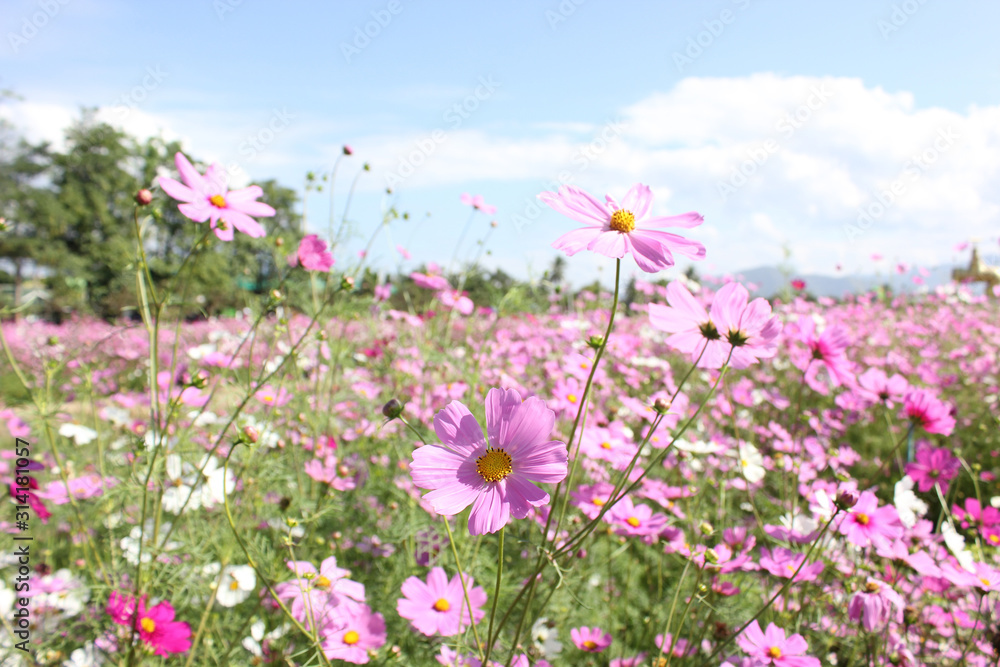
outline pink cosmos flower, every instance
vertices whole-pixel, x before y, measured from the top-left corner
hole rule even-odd
[[[822,366],[826,368],[834,386],[844,385],[850,387],[855,385],[853,365],[846,357],[846,351],[850,343],[849,335],[845,327],[839,325],[829,326],[820,335],[815,332],[816,325],[812,317],[799,317],[800,338],[808,347],[811,353],[806,372],[806,382],[813,388],[825,394],[828,389],[816,381],[816,376]]]
[[[374,286],[374,297],[375,301],[387,301],[392,295],[393,288],[390,283]]]
[[[366,604],[354,605],[337,607],[334,616],[321,631],[322,642],[321,647],[326,657],[332,660],[341,660],[355,664],[367,664],[369,660],[368,651],[378,649],[386,643],[386,630],[384,618],[381,614],[373,612]]]
[[[233,227],[253,238],[266,236],[265,229],[250,216],[265,217],[275,216],[276,211],[269,205],[256,201],[264,192],[258,185],[232,191],[227,190],[226,177],[221,167],[213,162],[203,177],[181,152],[175,154],[175,163],[184,183],[165,177],[160,177],[157,182],[170,197],[182,202],[178,207],[181,213],[195,222],[204,222],[208,220],[217,237],[224,241],[231,241],[234,236]]]
[[[667,344],[696,358],[701,357],[699,368],[721,368],[728,357],[732,367],[739,369],[747,368],[759,359],[773,356],[776,352],[776,339],[782,328],[778,316],[772,316],[770,304],[762,297],[749,302],[749,293],[743,285],[733,282],[725,284],[714,296],[709,315],[678,280],[667,285],[667,297],[670,307],[657,304],[649,304],[650,322],[655,328],[674,334],[667,338]]]
[[[798,634],[792,635],[786,639],[784,630],[770,623],[766,631],[762,631],[757,620],[754,620],[736,640],[741,649],[761,665],[776,665],[780,667],[821,667],[819,659],[805,655],[808,645],[804,638]]]
[[[897,511],[892,505],[878,506],[878,500],[874,493],[867,491],[861,494],[857,503],[850,512],[840,521],[838,530],[848,541],[857,546],[866,547],[872,545],[876,547],[888,547],[892,540],[898,539],[904,533]]]
[[[334,256],[328,251],[326,243],[320,239],[316,234],[305,236],[301,241],[296,254],[288,256],[288,264],[293,267],[300,265],[305,269],[311,271],[328,272],[334,264]]]
[[[629,496],[625,496],[612,507],[605,516],[605,520],[616,527],[615,532],[620,535],[640,537],[648,544],[652,544],[657,536],[665,529],[668,521],[666,515],[659,513],[654,513],[648,505],[642,504],[635,505]]]
[[[797,553],[782,547],[776,547],[772,549],[763,548],[763,554],[760,560],[760,566],[774,576],[786,579],[791,578],[805,559],[805,554]],[[815,581],[825,567],[823,561],[817,561],[810,564],[804,565],[795,576],[795,582],[804,582]]]
[[[977,588],[987,593],[993,591],[1000,590],[1000,571],[985,563],[975,562],[973,566],[973,571],[971,572],[948,563],[941,567],[943,576],[957,586]]]
[[[110,596],[107,604],[105,610],[115,623],[119,625],[130,626],[136,614],[137,606],[135,598],[129,595],[113,591]]]
[[[940,484],[942,493],[947,493],[948,487],[948,482],[959,474],[961,465],[959,459],[951,454],[948,449],[927,446],[916,449],[915,462],[906,464],[906,472],[918,485],[918,491],[925,492],[932,490],[936,482]]]
[[[468,193],[463,193],[460,198],[462,204],[473,206],[473,208],[481,211],[487,215],[493,215],[497,210],[495,206],[486,204],[482,195],[477,195],[473,196]]]
[[[694,651],[689,651],[689,641],[683,638],[677,638],[675,642],[672,634],[668,633],[665,635],[661,634],[657,634],[654,639],[654,644],[665,652],[679,658],[683,658],[689,652],[694,653]]]
[[[136,627],[142,640],[153,649],[155,655],[166,656],[170,653],[181,653],[190,649],[191,645],[190,637],[191,633],[190,627],[186,622],[173,621],[175,613],[169,602],[164,601],[147,610],[140,600],[138,617]]]
[[[694,228],[703,222],[703,217],[695,212],[672,216],[660,216],[648,217],[652,201],[652,192],[644,184],[636,184],[627,192],[620,205],[608,194],[604,203],[573,186],[563,185],[557,193],[543,192],[537,197],[558,212],[589,226],[567,233],[551,245],[571,256],[585,249],[610,257],[621,258],[630,252],[643,272],[655,273],[674,265],[673,252],[698,260],[705,258],[705,249],[702,244],[658,229],[664,227]]]
[[[900,595],[884,582],[868,577],[865,585],[852,597],[848,610],[850,621],[860,621],[867,632],[879,631],[894,617],[897,623],[902,622],[905,603]]]
[[[956,421],[951,415],[951,410],[949,405],[939,400],[932,391],[925,389],[916,389],[907,394],[904,400],[904,410],[907,417],[913,422],[920,425],[925,431],[946,436],[952,434]]]
[[[305,561],[289,561],[285,564],[294,572],[297,578],[289,581],[280,583],[275,586],[275,592],[280,599],[291,601],[290,610],[296,619],[311,629],[314,620],[317,627],[323,627],[339,607],[353,607],[365,600],[365,589],[363,584],[348,579],[349,571],[338,567],[335,557],[331,556],[323,560],[318,570],[312,563]]]
[[[292,394],[283,387],[276,388],[269,384],[259,388],[255,393],[255,398],[266,405],[277,407],[287,404],[292,399]]]
[[[806,282],[800,279],[793,279],[791,282],[791,287],[797,291],[803,291],[806,287]]]
[[[464,315],[470,315],[474,309],[474,303],[465,293],[450,289],[446,289],[438,292],[437,297],[446,307],[455,309],[460,313]]]
[[[461,581],[457,573],[449,582],[442,567],[435,567],[429,572],[426,583],[414,576],[409,577],[402,585],[401,590],[404,596],[397,601],[397,611],[401,617],[410,620],[416,630],[427,636],[439,635],[445,637],[454,636],[464,631],[470,624],[469,607],[466,603]],[[466,575],[466,588],[473,611],[473,617],[477,623],[486,615],[481,608],[487,601],[487,595],[483,587],[474,587],[474,580]]]
[[[559,483],[568,473],[568,452],[564,443],[548,439],[554,425],[555,415],[540,399],[531,396],[523,401],[516,390],[492,388],[486,398],[487,438],[466,406],[454,400],[434,417],[434,429],[442,444],[422,446],[414,451],[411,471],[414,485],[431,491],[424,497],[440,515],[453,516],[472,504],[468,525],[472,535],[497,532],[513,518],[525,518],[530,508],[544,506],[550,497],[533,483]]]
[[[858,377],[858,392],[870,401],[883,403],[891,407],[894,401],[900,401],[909,389],[909,383],[898,373],[888,378],[885,372],[878,368],[872,367]]]
[[[598,627],[585,627],[573,628],[570,631],[570,636],[575,646],[581,650],[592,653],[599,653],[606,649],[612,642],[612,636]]]

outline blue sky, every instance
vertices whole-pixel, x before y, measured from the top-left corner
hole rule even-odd
[[[301,191],[305,172],[329,170],[345,142],[356,152],[339,165],[334,201],[339,218],[351,182],[367,160],[349,211],[355,238],[342,251],[346,263],[367,241],[388,202],[411,215],[373,245],[373,262],[395,269],[401,243],[414,255],[405,268],[427,260],[447,262],[469,212],[458,200],[462,192],[480,193],[499,211],[474,219],[461,254],[471,258],[491,219],[498,222],[485,263],[521,276],[538,276],[556,255],[549,244],[577,224],[533,203],[536,193],[560,182],[619,197],[636,181],[653,187],[656,214],[700,211],[706,224],[690,233],[709,249],[700,272],[732,272],[788,260],[800,273],[871,272],[873,252],[891,261],[928,266],[960,260],[955,244],[978,238],[986,256],[996,255],[1000,202],[1000,49],[994,36],[1000,5],[984,2],[945,3],[940,0],[809,2],[746,0],[711,2],[423,2],[411,1],[266,3],[256,0],[125,2],[93,0],[5,0],[0,33],[0,86],[20,94],[24,101],[0,105],[0,114],[34,138],[57,140],[80,106],[100,106],[103,117],[138,135],[180,138],[191,156],[230,167],[236,180],[274,178]],[[583,252],[570,259],[570,277],[578,283],[609,274],[613,261]],[[309,227],[324,234],[329,220],[328,196],[311,193],[308,205]]]

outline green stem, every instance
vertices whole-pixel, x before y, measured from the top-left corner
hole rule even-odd
[[[483,665],[489,665],[489,660],[496,637],[492,634],[501,587],[504,551],[504,527],[501,527],[499,532],[498,541],[498,550],[497,573],[487,636],[487,644],[483,661]],[[512,648],[516,647],[516,643]]]

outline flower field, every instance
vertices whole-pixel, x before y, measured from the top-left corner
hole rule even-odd
[[[306,280],[311,298],[293,309],[281,287],[234,317],[187,322],[173,316],[169,291],[181,292],[188,260],[166,287],[155,288],[141,250],[152,192],[137,197],[136,273],[139,321],[2,322],[0,479],[10,490],[0,526],[10,539],[0,562],[0,665],[602,665],[749,666],[995,665],[1000,645],[1000,491],[996,490],[1000,329],[997,302],[955,285],[913,297],[874,294],[767,302],[734,280],[654,282],[679,254],[697,261],[711,251],[677,233],[702,223],[697,213],[651,218],[651,192],[639,184],[618,200],[602,200],[568,186],[539,199],[585,227],[548,241],[567,254],[598,252],[617,268],[614,291],[553,296],[547,313],[471,302],[458,282],[433,267],[413,275],[412,295],[384,283],[362,297],[337,250],[315,236],[274,251],[289,280]],[[162,176],[156,205],[175,207],[223,244],[239,233],[266,239],[267,206],[258,187],[230,192],[214,167],[203,175],[178,154],[179,181]],[[647,273],[626,301],[622,276],[637,268]]]

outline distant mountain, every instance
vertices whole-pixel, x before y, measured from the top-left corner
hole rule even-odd
[[[803,280],[806,284],[806,292],[816,296],[840,297],[846,294],[864,292],[888,284],[897,292],[914,292],[932,290],[938,286],[951,282],[951,273],[954,266],[941,266],[929,269],[930,273],[926,277],[920,276],[925,283],[919,286],[913,282],[913,277],[920,275],[915,271],[909,271],[904,274],[898,274],[894,271],[888,274],[831,276],[814,274],[791,274],[786,277],[777,267],[760,267],[734,273],[745,283],[752,283],[756,285],[755,295],[769,297],[788,287],[790,280],[796,279]],[[983,285],[978,284],[978,291],[982,291]]]

